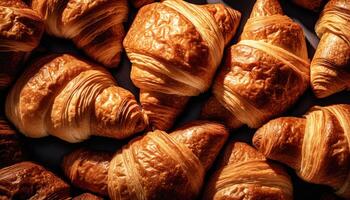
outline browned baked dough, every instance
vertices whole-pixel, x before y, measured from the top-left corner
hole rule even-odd
[[[141,131],[147,126],[147,119],[140,107],[137,103],[132,93],[118,86],[112,75],[103,68],[91,63],[81,60],[76,57],[66,54],[61,55],[49,55],[41,58],[32,63],[17,81],[15,85],[7,96],[6,103],[6,115],[11,120],[21,133],[29,137],[37,138],[47,136],[49,134],[69,142],[79,142],[88,138],[93,135],[122,139]]]
[[[71,153],[65,157],[62,165],[65,173],[75,186],[109,197],[113,200],[118,199],[146,199],[150,200],[155,199],[177,199],[188,200],[196,198],[202,186],[205,173],[213,163],[217,155],[228,137],[228,133],[222,125],[216,123],[203,121],[197,121],[188,124],[169,134],[158,130],[137,138],[130,142],[114,155],[110,153],[96,152],[84,149],[78,150]]]
[[[309,64],[305,39],[303,31],[300,25],[294,22],[284,14],[278,0],[257,0],[250,16],[244,28],[239,42],[228,49],[228,53],[222,69],[215,80],[213,87],[213,95],[204,106],[201,114],[203,118],[216,120],[224,122],[231,128],[236,128],[246,124],[252,128],[257,128],[273,117],[278,115],[290,108],[304,92],[309,84]]]
[[[178,115],[182,112],[188,100],[192,96],[196,96],[205,91],[209,88],[216,70],[221,60],[225,45],[229,42],[235,33],[239,23],[241,14],[237,11],[221,4],[196,5],[180,0],[167,0],[160,3],[154,3],[146,5],[140,9],[132,25],[127,34],[123,43],[128,56],[132,64],[131,75],[132,82],[140,89],[140,101],[145,111],[149,118],[151,126],[156,129],[165,130],[170,128]]]
[[[304,118],[288,117],[283,117],[272,120],[256,131],[253,140],[254,146],[268,158],[282,162],[293,168],[302,179],[309,182],[331,186],[336,192],[340,196],[346,199],[350,199],[350,150],[349,146],[350,142],[350,105],[340,104],[324,107],[314,107],[306,114]]]

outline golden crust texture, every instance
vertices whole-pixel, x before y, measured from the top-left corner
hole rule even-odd
[[[119,63],[122,50],[122,43],[125,33],[124,28],[122,23],[127,19],[128,9],[126,0],[88,0],[84,1],[76,0],[61,1],[53,0],[32,0],[32,8],[40,13],[44,19],[46,31],[51,35],[68,39],[72,39],[76,46],[80,48],[88,55],[105,66],[108,67],[116,67]]]
[[[350,87],[350,16],[350,0],[331,0],[326,5],[315,27],[315,30],[320,39],[320,41],[311,64],[311,85],[316,97],[321,98],[326,97],[343,90],[348,90]]]
[[[282,10],[277,0],[257,0],[250,17],[245,26],[239,43],[229,48],[223,67],[214,82],[213,91],[214,96],[207,102],[202,111],[202,117],[207,118],[226,121],[234,129],[246,123],[249,127],[255,128],[259,127],[270,118],[280,114],[290,107],[304,92],[308,86],[309,82],[309,65],[305,40],[303,32],[301,27],[286,16],[282,15]],[[221,114],[216,110],[222,110]],[[217,109],[212,109],[214,105]]]
[[[75,185],[83,189],[99,193],[112,199],[195,199],[199,192],[203,183],[205,172],[209,169],[226,140],[229,134],[222,125],[210,122],[202,121],[197,121],[188,124],[170,134],[158,130],[137,138],[131,141],[126,145],[111,158],[111,154],[86,150],[81,150],[75,151],[65,156],[63,164],[63,168],[66,175],[72,182]]]
[[[220,200],[245,200],[266,199],[293,200],[293,188],[292,183],[287,173],[283,170],[284,169],[276,164],[268,162],[262,154],[252,147],[245,143],[239,142],[231,142],[223,153],[221,160],[218,163],[218,168],[210,178],[208,183],[204,191],[203,199],[207,200],[211,199]]]
[[[25,57],[26,53],[28,53],[38,46],[44,29],[44,25],[41,16],[30,8],[21,0],[0,0],[0,65],[2,66],[0,69],[0,90],[5,88],[12,83],[12,81],[20,69],[19,67]]]
[[[209,88],[214,74],[221,60],[225,45],[230,41],[236,30],[240,20],[240,13],[232,9],[219,4],[199,6],[178,0],[168,0],[161,3],[155,3],[144,6],[139,11],[123,43],[129,58],[132,64],[131,77],[134,84],[141,89],[141,104],[144,106],[153,127],[158,129],[165,130],[171,127],[173,120],[182,110],[190,96],[195,96],[205,91]],[[169,109],[168,102],[176,102],[176,110]],[[156,114],[161,112],[161,116]]]
[[[137,103],[133,95],[128,91],[117,86],[115,80],[106,70],[91,63],[86,62],[70,55],[65,54],[63,55],[50,55],[37,60],[32,64],[27,69],[18,80],[8,95],[6,102],[6,115],[22,133],[29,137],[37,138],[52,135],[60,138],[69,142],[78,142],[86,139],[92,135],[111,137],[120,139],[128,137],[144,129],[147,125],[147,120]]]
[[[22,162],[0,169],[0,199],[20,199],[43,200],[61,200],[70,199],[70,189],[69,185],[52,173],[41,166],[30,162]]]
[[[309,182],[331,186],[336,192],[336,194],[346,199],[350,198],[350,125],[350,105],[339,104],[325,107],[313,107],[303,118],[285,117],[272,120],[256,131],[253,140],[254,146],[267,157],[284,163],[295,169],[298,175],[304,180]]]
[[[11,124],[5,120],[1,119],[0,120],[0,168],[22,161],[24,157],[22,149],[22,145],[20,141],[19,142],[19,137],[17,131],[13,128]]]
[[[323,0],[293,0],[291,1],[298,5],[304,8],[314,11],[318,11],[322,5],[322,3],[325,1]]]

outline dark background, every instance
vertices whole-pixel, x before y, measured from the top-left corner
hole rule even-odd
[[[45,138],[37,139],[32,139],[21,136],[26,152],[28,158],[43,165],[63,178],[63,175],[60,166],[63,155],[75,149],[83,146],[100,150],[115,151],[127,142],[107,138],[93,137],[84,142],[76,144],[70,144],[50,136]],[[297,22],[301,24],[305,32],[308,44],[309,58],[313,56],[318,40],[314,32],[314,26],[318,18],[319,13],[308,11],[294,5],[288,1],[282,0],[281,3],[284,10],[287,15]],[[349,92],[343,92],[324,99],[316,99],[309,89],[288,112],[283,114],[286,116],[302,116],[312,105],[327,105],[339,103],[350,103]],[[294,187],[294,195],[295,199],[306,200],[320,199],[326,194],[331,193],[331,189],[325,186],[309,184],[299,179],[295,174],[292,169],[287,169],[292,178]],[[86,58],[83,53],[75,48],[71,41],[55,38],[45,35],[42,40],[40,47],[33,53],[32,58],[44,55],[49,52],[68,53],[77,54]],[[130,62],[124,53],[123,60],[117,69],[111,70],[119,85],[132,91],[138,99],[138,90],[132,83],[129,76],[130,72]],[[184,111],[175,124],[174,128],[178,127],[185,122],[193,120],[197,118],[202,104],[209,96],[208,92],[197,97],[193,97]],[[238,31],[235,37],[231,42],[232,45],[236,42],[248,17],[255,1],[251,0],[224,0],[223,2],[242,13],[242,20]],[[243,127],[238,130],[231,132],[231,139],[243,141],[250,143],[255,130]],[[125,25],[128,29],[136,12],[137,11],[132,9],[132,13],[129,22]],[[198,4],[204,4],[206,0],[192,0],[191,2]],[[4,106],[5,95],[1,95],[0,103]],[[207,0],[208,3],[213,3],[222,2],[219,0]],[[81,192],[79,189],[74,188],[73,193],[77,194]],[[1,114],[4,107],[2,106]]]

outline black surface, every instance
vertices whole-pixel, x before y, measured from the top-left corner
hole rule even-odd
[[[76,144],[70,144],[50,136],[45,138],[37,139],[31,139],[21,136],[25,144],[26,152],[31,159],[45,166],[63,177],[60,165],[63,155],[75,149],[83,146],[103,150],[116,151],[120,146],[128,141],[119,141],[107,138],[94,137],[82,143]],[[312,58],[318,41],[314,33],[313,29],[319,14],[305,10],[292,4],[288,1],[282,1],[282,5],[285,13],[304,27],[308,44],[309,57]],[[312,105],[328,105],[338,103],[350,103],[349,92],[343,92],[324,99],[316,99],[309,89],[292,108],[288,112],[283,114],[285,116],[302,116]],[[295,199],[303,199],[308,200],[319,199],[325,193],[331,192],[330,188],[324,186],[309,184],[299,179],[291,169],[287,169],[293,180]],[[77,54],[86,58],[80,50],[77,50],[71,42],[67,40],[54,38],[46,35],[42,40],[41,45],[32,57],[43,56],[46,52],[71,53]],[[130,90],[138,97],[138,90],[132,83],[129,77],[130,71],[130,63],[124,53],[122,62],[118,68],[111,71],[118,81],[119,85]],[[202,104],[209,96],[208,92],[197,97],[192,98],[184,112],[175,124],[175,128],[186,122],[197,118]],[[253,0],[228,0],[223,2],[242,12],[242,20],[239,30],[231,44],[235,44],[254,4]],[[255,130],[243,127],[238,130],[231,133],[231,138],[250,143]],[[5,94],[1,94],[0,103],[4,105]],[[194,0],[193,3],[201,4],[205,3],[205,1]],[[216,0],[208,0],[208,3],[220,2]],[[73,193],[78,193],[81,191],[74,188]],[[135,15],[135,10],[132,10],[131,19]],[[131,21],[130,19],[126,27],[129,27]]]

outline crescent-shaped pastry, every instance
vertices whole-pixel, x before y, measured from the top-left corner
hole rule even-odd
[[[196,96],[208,89],[211,83],[215,72],[221,60],[225,45],[230,41],[236,31],[241,16],[239,12],[220,4],[197,5],[191,4],[181,0],[167,0],[160,3],[155,3],[144,6],[139,11],[123,43],[128,56],[132,64],[131,75],[132,82],[140,89],[140,101],[148,117],[153,128],[163,130],[169,129],[172,125],[176,118],[181,112],[191,96]]]
[[[11,199],[19,199],[42,200],[66,200],[70,199],[70,189],[69,185],[52,173],[41,166],[31,162],[22,162],[0,169],[0,199],[4,200]]]
[[[288,200],[293,200],[293,188],[292,183],[288,175],[283,168],[276,164],[267,161],[265,156],[252,147],[245,143],[239,142],[230,142],[217,165],[217,169],[211,177],[204,191],[203,198],[205,200],[250,200],[265,199]]]
[[[122,50],[122,41],[125,35],[123,24],[126,21],[128,13],[127,0],[67,0],[63,1],[51,0],[32,0],[32,8],[40,13],[44,19],[46,32],[51,35],[58,37],[72,39],[76,46],[84,51],[90,57],[108,67],[116,67],[119,63]]]
[[[0,168],[19,162],[23,160],[24,158],[24,153],[22,149],[22,145],[20,141],[19,142],[19,137],[17,132],[8,121],[5,120],[0,118]]]
[[[350,199],[350,105],[340,104],[324,107],[313,107],[303,118],[289,117],[282,117],[269,122],[259,129],[257,131],[253,139],[254,146],[268,158],[282,162],[293,168],[302,179],[309,182],[331,186],[336,192],[340,196],[346,199]]]
[[[201,114],[203,118],[223,121],[231,128],[236,128],[244,124],[252,128],[260,127],[264,122],[273,117],[280,114],[293,105],[309,85],[309,65],[305,40],[303,31],[300,25],[294,22],[288,17],[284,15],[278,0],[257,0],[254,6],[252,13],[245,26],[238,44],[232,46],[228,51],[224,65],[213,84],[213,95],[204,106]]]
[[[331,0],[325,7],[316,25],[315,30],[320,39],[320,41],[311,64],[311,85],[315,95],[319,98],[326,97],[343,90],[348,90],[350,87],[350,0]]]
[[[158,199],[177,199],[188,200],[195,199],[199,193],[202,185],[205,173],[212,164],[229,135],[223,125],[210,122],[198,121],[186,125],[170,134],[157,130],[135,139],[130,142],[114,155],[110,153],[96,152],[81,149],[73,152],[65,156],[63,163],[63,169],[66,175],[72,182],[76,186],[105,196],[109,196],[112,200],[131,199],[147,200]]]
[[[131,92],[122,88],[117,86],[115,81],[111,74],[101,67],[95,65],[84,61],[70,55],[65,54],[63,55],[50,55],[39,59],[30,65],[18,80],[8,95],[6,102],[6,115],[22,133],[29,137],[37,138],[52,135],[69,142],[78,142],[86,139],[91,135],[95,135],[122,139],[141,131],[147,126],[147,119],[140,108]]]
[[[31,9],[21,0],[0,0],[0,74],[0,91],[10,85],[17,74],[20,70],[20,66],[25,58],[32,50],[38,46],[44,29],[44,25],[42,19],[39,14]]]

